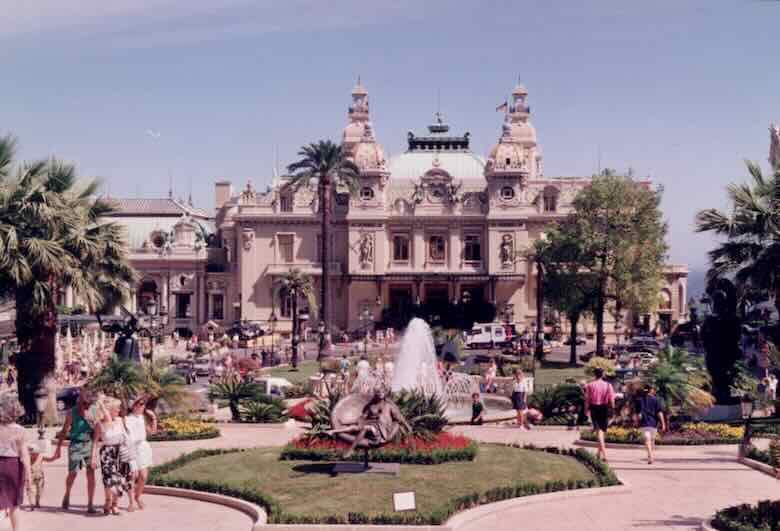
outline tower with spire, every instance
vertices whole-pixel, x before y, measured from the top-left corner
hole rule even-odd
[[[360,170],[361,184],[361,197],[379,199],[379,194],[387,179],[387,163],[382,146],[377,142],[370,119],[368,94],[358,77],[357,83],[352,90],[352,102],[348,108],[348,123],[344,130],[342,138],[342,146],[348,158],[357,165]]]

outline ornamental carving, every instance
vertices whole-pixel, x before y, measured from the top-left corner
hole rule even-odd
[[[251,250],[255,235],[254,230],[250,229],[244,229],[242,232],[242,238],[243,248],[247,251]]]
[[[373,263],[374,257],[374,238],[372,233],[364,233],[361,238],[358,244],[359,260],[360,264],[364,267],[366,267]]]
[[[503,267],[510,267],[514,259],[514,244],[513,235],[509,234],[503,234],[501,243],[499,247],[499,258]]]
[[[250,203],[254,203],[256,199],[256,192],[252,184],[251,180],[249,180],[246,185],[245,189],[241,193],[241,199],[242,203],[246,204]]]

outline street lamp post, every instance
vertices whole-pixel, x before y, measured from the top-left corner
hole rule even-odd
[[[739,452],[741,457],[746,457],[751,440],[751,419],[754,408],[754,399],[749,395],[746,394],[742,396],[740,403],[742,417],[745,421],[744,426],[743,438],[740,444]]]
[[[275,330],[277,321],[277,317],[273,309],[268,320],[270,326],[271,332],[271,366],[274,362],[275,346]]]

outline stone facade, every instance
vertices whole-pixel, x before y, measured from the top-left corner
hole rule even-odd
[[[408,134],[408,151],[387,161],[370,120],[369,98],[361,83],[353,89],[342,143],[361,172],[359,194],[353,197],[345,190],[337,190],[333,203],[332,261],[326,269],[331,276],[333,324],[342,331],[361,328],[360,316],[369,310],[378,321],[384,308],[399,310],[415,302],[435,300],[461,300],[465,292],[495,304],[499,313],[524,327],[536,320],[536,270],[523,254],[552,222],[569,214],[574,196],[591,181],[585,177],[548,177],[543,174],[542,154],[530,116],[526,89],[518,83],[507,105],[498,142],[485,158],[471,151],[469,134],[452,135],[438,112],[426,136]],[[216,183],[216,230],[226,258],[222,288],[225,295],[226,320],[267,321],[272,312],[279,317],[279,329],[290,328],[289,306],[272,300],[271,289],[274,278],[295,267],[319,279],[322,269],[319,257],[319,207],[315,189],[290,190],[282,179],[276,179],[267,193],[257,193],[249,182],[240,193],[234,193],[229,182]],[[661,309],[647,320],[652,327],[659,318],[670,323],[686,318],[687,267],[667,266]],[[607,332],[613,331],[614,322],[607,322]]]

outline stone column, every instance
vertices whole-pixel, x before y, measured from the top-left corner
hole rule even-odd
[[[163,305],[163,309],[169,313],[169,319],[172,319],[169,293],[168,278],[167,276],[163,276],[161,284],[162,284],[161,295],[161,304]]]
[[[424,229],[422,225],[416,225],[413,230],[413,265],[414,269],[423,269],[426,258],[426,252],[424,234]]]
[[[450,270],[457,270],[461,269],[461,232],[460,227],[454,226],[450,229],[449,237],[448,262]]]
[[[69,308],[73,307],[74,301],[74,294],[73,289],[71,286],[67,286],[65,292],[65,306]]]

